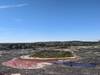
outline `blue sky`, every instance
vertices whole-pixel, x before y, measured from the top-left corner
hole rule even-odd
[[[52,41],[77,40],[100,40],[100,0],[0,0],[0,42],[26,42],[45,41]]]

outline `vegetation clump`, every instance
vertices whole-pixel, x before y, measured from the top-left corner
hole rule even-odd
[[[35,52],[29,57],[34,57],[47,58],[60,58],[69,57],[73,57],[73,54],[69,51],[51,51],[53,50],[49,51],[51,50],[47,51],[46,50],[42,51]]]

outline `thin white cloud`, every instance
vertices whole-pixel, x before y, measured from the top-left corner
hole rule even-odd
[[[13,8],[23,7],[29,5],[25,3],[24,4],[20,4],[12,5],[0,5],[0,9],[4,9]]]

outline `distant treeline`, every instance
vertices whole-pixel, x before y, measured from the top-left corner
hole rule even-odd
[[[93,46],[100,45],[100,41],[96,42],[92,42],[88,41],[90,42],[84,41],[59,41],[61,42],[57,41],[55,42],[43,42],[29,43],[0,43],[0,49],[33,49],[43,47],[49,47],[62,48],[67,48],[71,46]]]

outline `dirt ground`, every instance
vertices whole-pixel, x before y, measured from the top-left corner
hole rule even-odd
[[[12,75],[16,74],[14,75],[18,74],[23,75],[100,75],[100,49],[81,49],[77,51],[75,51],[75,55],[76,54],[78,55],[82,58],[76,62],[91,63],[95,63],[98,65],[94,68],[83,68],[71,67],[67,66],[60,64],[62,65],[58,64],[55,64],[48,66],[45,67],[40,69],[30,69],[32,70],[24,69],[18,69],[7,67],[2,65],[2,61],[3,62],[13,59],[11,58],[15,58],[23,55],[32,54],[30,53],[34,52],[34,50],[28,49],[26,50],[11,50],[5,51],[8,53],[5,53],[1,54],[0,59],[0,75],[9,75],[14,74]]]

